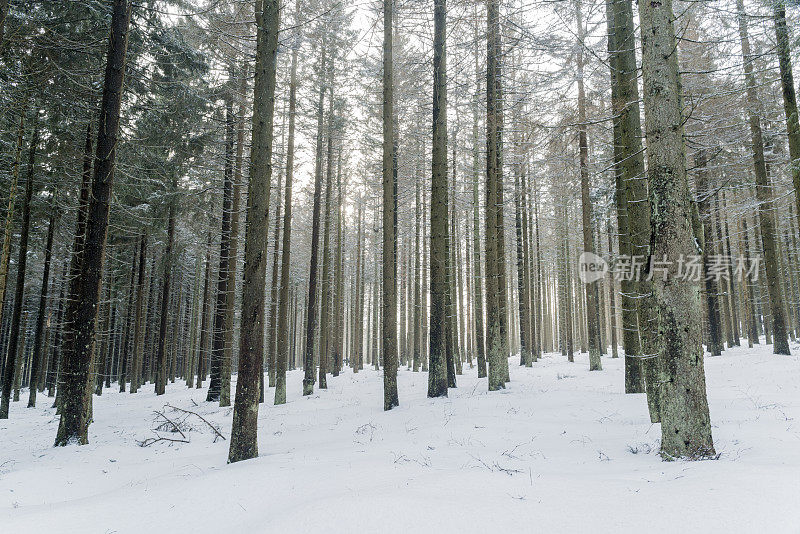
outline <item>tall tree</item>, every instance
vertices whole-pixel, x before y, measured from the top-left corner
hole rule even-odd
[[[297,72],[298,54],[300,46],[300,0],[296,0],[295,7],[290,74],[289,99],[289,117],[286,164],[286,180],[284,196],[283,235],[281,263],[280,293],[279,297],[277,343],[278,350],[275,357],[276,365],[275,394],[274,405],[286,403],[286,374],[288,359],[291,353],[289,344],[290,334],[289,328],[291,307],[289,286],[290,278],[292,203],[292,195],[294,168],[297,81]]]
[[[146,270],[146,249],[147,241],[146,232],[142,231],[139,237],[138,266],[138,272],[136,280],[136,295],[133,314],[133,336],[131,352],[132,356],[132,360],[130,364],[130,392],[134,393],[138,387],[138,382],[141,375],[141,368],[143,344],[143,339],[142,339],[144,315]],[[119,385],[123,391],[125,386],[124,381]]]
[[[382,330],[384,369],[384,410],[390,410],[399,404],[397,386],[397,369],[398,365],[397,342],[397,268],[396,203],[395,183],[396,145],[393,131],[394,125],[393,98],[393,77],[392,18],[393,4],[392,0],[383,0],[384,37],[383,46],[383,227],[382,255],[383,259],[382,298],[383,313]]]
[[[680,81],[672,0],[640,3],[640,17],[646,141],[650,193],[652,258],[667,259],[666,273],[653,276],[652,299],[656,321],[653,344],[661,364],[660,381],[661,454],[666,459],[682,457],[702,458],[714,455],[704,373],[699,281],[679,278],[679,260],[697,253],[692,226],[692,205],[688,190]]]
[[[30,381],[28,407],[35,407],[36,402],[37,382],[40,378],[40,368],[47,355],[43,353],[43,339],[46,335],[44,330],[48,301],[48,293],[50,282],[50,273],[55,227],[58,221],[59,215],[56,209],[52,208],[48,223],[48,230],[46,240],[42,279],[36,325],[35,329]]]
[[[585,32],[582,9],[581,0],[575,0],[575,12],[577,24],[577,35],[579,48],[577,54],[578,117],[581,194],[583,238],[583,253],[594,254],[594,248],[592,210],[589,180],[589,154],[586,111],[586,97],[584,77],[584,46]],[[584,282],[586,295],[586,313],[590,370],[601,370],[600,340],[598,302],[598,281]]]
[[[175,245],[175,223],[177,204],[176,196],[178,183],[177,176],[177,169],[174,169],[170,187],[170,194],[167,223],[167,239],[163,258],[164,264],[164,273],[161,292],[161,308],[156,355],[156,376],[155,393],[162,396],[165,392],[168,368],[167,355],[169,310],[172,287],[173,250]]]
[[[220,251],[216,303],[213,324],[212,345],[210,367],[211,373],[207,401],[219,401],[221,405],[229,405],[231,400],[222,398],[226,334],[226,320],[229,301],[229,293],[233,290],[233,286],[230,282],[231,264],[237,260],[231,253],[231,225],[233,194],[233,167],[234,133],[235,123],[233,115],[232,90],[226,96],[225,147],[224,151],[225,157],[223,177],[223,201],[222,205]]]
[[[255,15],[257,30],[252,143],[247,201],[247,221],[245,237],[245,261],[243,273],[242,306],[238,375],[228,461],[232,463],[258,456],[257,423],[260,385],[259,376],[262,370],[264,337],[264,306],[266,290],[266,277],[268,213],[272,167],[274,100],[276,81],[277,44],[280,21],[280,2],[276,0],[257,0]]]
[[[782,91],[787,128],[792,175],[797,209],[796,213],[800,214],[800,121],[798,117],[798,110],[792,70],[790,42],[791,40],[786,20],[786,11],[785,2],[781,0],[775,0],[773,8],[773,15],[776,34],[776,49],[778,56]]]
[[[318,279],[321,206],[323,163],[323,134],[325,83],[324,78],[327,46],[323,42],[321,57],[318,65],[319,95],[317,106],[317,125],[312,224],[311,252],[308,289],[305,327],[306,331],[303,365],[304,369],[303,390],[303,395],[309,395],[313,393],[315,378],[315,353],[318,348],[316,343],[317,323],[317,291]]]
[[[241,80],[239,92],[240,103],[238,116],[233,116],[236,124],[236,146],[233,166],[230,229],[228,253],[230,258],[228,262],[228,290],[226,295],[227,301],[225,306],[224,329],[224,351],[222,363],[222,380],[220,396],[220,406],[231,406],[231,379],[234,351],[234,338],[236,302],[237,270],[239,243],[239,229],[241,189],[243,182],[244,127],[243,120],[245,95],[247,88],[247,71],[245,67],[240,74]],[[259,378],[263,383],[263,357]],[[235,74],[233,66],[230,73]]]
[[[447,164],[447,94],[446,55],[446,0],[434,0],[433,114],[432,177],[431,183],[430,240],[430,335],[428,397],[447,396],[446,351],[447,338],[446,330],[447,257],[448,253],[448,187]]]
[[[756,182],[756,198],[758,202],[759,221],[766,273],[766,282],[769,295],[769,301],[772,324],[773,350],[775,354],[790,355],[786,325],[780,271],[780,255],[776,241],[776,231],[773,210],[774,197],[765,161],[765,147],[759,112],[760,106],[756,80],[753,70],[753,60],[748,33],[747,14],[745,10],[743,0],[737,0],[739,31],[742,51],[749,124]]]
[[[201,310],[200,331],[200,338],[198,344],[197,379],[196,389],[200,389],[207,373],[209,326],[209,315],[211,283],[211,258],[212,234],[209,230],[206,247],[204,285]]]
[[[17,276],[15,289],[14,306],[11,321],[7,355],[3,374],[2,391],[2,400],[0,404],[0,419],[7,419],[9,414],[10,393],[14,382],[14,373],[24,356],[21,352],[21,348],[19,341],[26,273],[31,213],[31,201],[33,196],[36,152],[40,137],[39,124],[39,111],[37,108],[34,119],[35,123],[29,149],[28,170],[22,208],[22,218],[17,265]],[[15,392],[15,401],[18,396]],[[35,385],[31,389],[36,390]],[[21,379],[18,375],[17,380]]]
[[[492,391],[504,388],[506,380],[507,352],[506,330],[504,326],[506,310],[505,306],[506,294],[504,241],[502,186],[502,127],[501,61],[502,49],[500,31],[500,9],[499,0],[489,0],[487,11],[487,106],[486,125],[487,131],[486,212],[485,223],[486,227],[485,246],[487,313],[487,357],[489,373],[488,388]]]
[[[23,147],[26,106],[24,106],[20,116],[17,132],[16,147],[14,161],[12,168],[12,179],[9,190],[4,229],[4,236],[0,261],[0,321],[2,321],[3,316],[9,269],[15,207],[16,197],[19,178],[19,170]],[[0,360],[4,361],[5,357]],[[89,139],[88,143],[92,143]]]
[[[701,149],[695,156],[694,163],[697,170],[697,200],[699,215],[703,229],[697,237],[702,249],[703,273],[705,287],[706,311],[708,330],[708,338],[707,347],[712,356],[720,355],[723,349],[720,315],[720,311],[718,303],[719,291],[716,278],[708,272],[712,259],[713,246],[712,225],[710,199],[713,193],[709,178],[709,174],[706,168],[707,162],[706,151]]]
[[[321,322],[320,331],[319,371],[318,377],[320,389],[327,389],[327,374],[330,370],[329,361],[332,335],[331,300],[332,281],[331,276],[331,253],[330,246],[332,227],[333,177],[333,137],[335,118],[334,95],[333,88],[335,72],[334,67],[334,60],[329,61],[329,103],[327,133],[327,145],[325,187],[325,211],[323,245],[322,279],[320,315]]]
[[[483,301],[483,280],[481,265],[479,184],[481,174],[479,137],[479,97],[481,90],[481,76],[478,57],[478,18],[476,14],[475,19],[475,48],[474,52],[475,92],[473,106],[472,128],[473,174],[472,202],[473,216],[472,222],[473,250],[473,267],[474,287],[473,292],[475,323],[475,340],[477,355],[478,377],[483,379],[487,374],[484,332]]]
[[[639,103],[638,74],[636,54],[632,0],[607,0],[607,14],[609,30],[609,56],[612,79],[612,107],[614,116],[613,127],[615,173],[615,193],[618,229],[619,255],[623,257],[642,256],[647,257],[650,235],[649,208],[647,204],[648,186],[645,171]],[[625,393],[640,393],[645,391],[645,385],[639,324],[647,324],[647,308],[638,304],[637,294],[649,294],[646,281],[624,277],[621,281],[621,311],[623,331],[623,347],[625,354]]]
[[[97,312],[102,281],[102,271],[114,174],[114,165],[117,145],[131,9],[129,0],[114,0],[112,14],[111,27],[99,124],[93,177],[88,205],[83,253],[80,269],[81,291],[78,299],[69,303],[67,311],[67,322],[74,330],[74,341],[66,347],[62,356],[61,373],[62,405],[60,422],[55,444],[62,446],[72,443],[87,444],[88,440],[89,410],[92,392],[89,388],[90,370],[92,365]]]

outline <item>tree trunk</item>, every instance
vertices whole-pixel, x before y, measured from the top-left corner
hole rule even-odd
[[[772,214],[774,199],[764,157],[764,144],[758,111],[759,103],[756,81],[753,72],[753,57],[751,53],[747,25],[747,15],[744,8],[743,0],[737,0],[739,31],[742,49],[747,96],[748,113],[756,181],[756,195],[764,256],[764,264],[766,271],[766,282],[769,295],[772,321],[773,353],[790,355],[787,335],[779,267],[780,261],[776,241],[776,231]]]
[[[47,397],[55,397],[55,387],[58,376],[61,348],[61,343],[63,332],[64,302],[66,298],[66,294],[68,266],[68,262],[65,261],[62,266],[61,283],[61,288],[59,292],[58,303],[52,347],[52,353],[46,371],[46,379]]]
[[[31,385],[29,394],[28,407],[35,407],[36,402],[37,384],[39,377],[38,373],[41,363],[46,357],[46,351],[42,351],[43,345],[43,338],[47,335],[44,331],[45,321],[45,316],[47,312],[48,294],[53,243],[55,226],[57,225],[59,215],[57,211],[52,209],[48,224],[48,230],[45,248],[45,254],[39,303],[33,349],[32,368],[30,381]]]
[[[164,275],[161,296],[161,307],[160,321],[156,353],[156,378],[155,391],[156,395],[164,395],[167,378],[167,348],[169,309],[171,292],[173,253],[174,243],[176,207],[177,201],[174,197],[177,193],[177,174],[174,174],[170,189],[171,198],[168,210],[167,233],[167,238],[164,256]],[[174,169],[173,173],[178,172]]]
[[[648,186],[645,171],[640,118],[632,0],[607,0],[609,32],[609,54],[612,76],[612,104],[614,115],[614,152],[616,179],[616,205],[617,209],[619,256],[625,259],[635,255],[647,257],[649,244],[649,209],[646,202]],[[644,372],[638,324],[644,324],[646,309],[638,305],[636,295],[648,292],[645,282],[633,280],[626,277],[621,280],[620,301],[623,333],[622,338],[625,357],[625,393],[640,393],[645,391]]]
[[[508,352],[506,320],[506,291],[502,183],[502,106],[500,57],[502,53],[500,30],[499,0],[490,0],[488,4],[487,17],[487,167],[486,194],[486,238],[487,324],[487,356],[489,371],[489,391],[505,388]]]
[[[713,243],[710,198],[713,193],[708,177],[708,172],[706,168],[707,158],[705,150],[701,149],[695,156],[695,166],[697,170],[697,200],[699,215],[703,229],[701,245],[703,268],[702,273],[705,283],[705,289],[707,321],[709,335],[707,346],[708,350],[712,356],[719,356],[723,350],[718,297],[719,293],[716,279],[707,272],[711,261]]]
[[[654,313],[656,322],[652,345],[660,363],[660,414],[662,434],[661,453],[665,459],[682,457],[701,458],[714,455],[704,376],[699,281],[679,279],[679,259],[697,253],[691,221],[692,206],[688,191],[679,68],[671,0],[659,2],[645,2],[640,4],[644,101],[650,195],[652,257],[667,259],[666,276],[655,275],[652,282]]]
[[[332,333],[331,300],[331,252],[330,248],[332,216],[333,160],[333,128],[335,119],[333,86],[334,78],[334,63],[331,59],[329,67],[330,76],[329,89],[329,104],[327,134],[327,144],[325,190],[325,224],[323,240],[322,284],[321,293],[320,332],[319,373],[318,377],[320,389],[327,389],[327,375],[330,371],[329,365],[330,351],[330,340]]]
[[[319,251],[323,162],[323,128],[325,85],[324,79],[325,61],[325,47],[323,46],[319,69],[319,97],[317,105],[317,125],[315,170],[313,202],[311,252],[309,276],[307,316],[305,323],[306,332],[303,365],[304,370],[303,389],[303,396],[312,394],[315,380],[315,363],[317,359],[315,355],[316,343],[317,311],[317,294]]]
[[[197,379],[196,388],[200,390],[207,374],[207,367],[209,358],[208,349],[209,329],[210,313],[209,306],[211,298],[210,294],[211,290],[211,259],[212,235],[209,230],[206,247],[205,268],[204,285],[201,310],[201,316],[200,337],[198,349],[197,374]]]
[[[447,119],[446,31],[446,0],[435,0],[434,4],[433,125],[431,198],[430,225],[430,291],[431,295],[429,337],[430,335],[428,397],[447,396],[446,351],[447,340],[446,333],[446,312],[448,233]]]
[[[234,349],[234,342],[236,294],[236,284],[240,219],[239,215],[241,194],[244,145],[244,104],[246,100],[247,80],[247,67],[241,71],[240,101],[239,114],[235,117],[236,129],[236,145],[232,179],[230,229],[227,271],[228,269],[226,299],[224,323],[224,350],[222,362],[222,377],[220,395],[220,406],[230,406],[231,402],[230,395],[232,366]],[[259,392],[263,381],[263,355],[259,377]],[[232,67],[231,74],[235,73]]]
[[[472,193],[473,225],[473,261],[474,293],[475,337],[477,352],[478,377],[482,378],[487,376],[484,321],[483,313],[483,279],[481,265],[479,193],[480,171],[479,123],[477,98],[480,93],[481,76],[479,70],[477,45],[478,41],[477,32],[477,15],[475,25],[475,33],[476,49],[474,53],[475,59],[476,92],[473,110],[472,138],[473,144],[473,189]]]
[[[421,270],[423,266],[421,264],[421,248],[424,237],[422,236],[421,217],[422,212],[421,199],[421,175],[418,162],[415,174],[415,220],[414,268],[413,323],[413,335],[414,341],[412,349],[412,372],[419,372],[422,349],[422,309],[421,295],[422,291],[421,276]]]
[[[9,191],[9,197],[4,230],[4,237],[2,249],[2,256],[0,259],[0,324],[2,324],[6,301],[5,300],[9,268],[14,217],[14,207],[19,176],[19,167],[23,148],[24,122],[27,109],[23,109],[20,115],[20,119],[17,134],[17,140],[12,173],[12,180]],[[0,358],[0,364],[4,364],[6,357]],[[4,374],[5,367],[0,365]],[[3,390],[1,382],[0,384],[0,390]]]
[[[34,188],[33,184],[36,152],[39,141],[39,131],[38,110],[35,110],[35,123],[29,150],[28,169],[26,185],[22,208],[22,218],[18,253],[16,282],[14,304],[11,321],[8,349],[5,366],[3,370],[2,395],[2,401],[0,405],[0,419],[7,419],[9,415],[10,392],[14,382],[14,374],[16,369],[24,356],[18,348],[23,304],[31,213],[31,204]],[[35,392],[36,388],[31,386],[31,390]],[[16,392],[14,400],[18,400]],[[22,377],[17,376],[17,381]]]
[[[131,326],[135,316],[134,305],[134,300],[136,284],[137,262],[137,251],[135,245],[132,252],[132,256],[131,268],[126,309],[126,316],[123,335],[123,339],[120,357],[119,388],[119,393],[124,393],[126,386],[129,372],[128,368],[131,363],[130,352],[131,344]]]
[[[333,376],[338,376],[342,367],[345,326],[344,289],[344,265],[343,252],[345,244],[345,236],[343,224],[343,202],[342,165],[342,149],[340,144],[337,160],[337,208],[336,221],[337,245],[335,259],[334,284],[335,288],[334,303],[334,317],[336,322],[335,333],[335,341],[333,345],[333,367],[332,372]]]
[[[454,243],[457,242],[456,237],[455,214],[454,215],[456,156],[454,143],[453,148],[452,161],[453,176],[450,182],[450,194],[448,200],[448,215],[450,227],[447,240],[448,244],[445,269],[447,282],[446,305],[446,329],[447,341],[446,348],[447,376],[448,388],[456,388],[456,361],[458,357],[458,338],[457,313],[455,291],[455,262]]]
[[[223,198],[221,220],[221,231],[219,264],[215,310],[214,314],[210,368],[211,372],[209,388],[206,400],[210,402],[219,401],[223,407],[222,393],[224,378],[224,363],[226,346],[227,310],[229,302],[229,293],[233,292],[234,288],[230,281],[230,266],[235,260],[231,255],[231,223],[233,188],[233,174],[234,124],[232,95],[227,95],[226,110],[225,158],[223,185]],[[225,405],[231,404],[228,398]]]
[[[247,220],[245,242],[238,374],[231,435],[231,442],[228,461],[232,463],[258,456],[257,439],[257,423],[260,385],[259,380],[263,364],[264,326],[264,305],[266,289],[266,275],[268,215],[271,175],[272,169],[271,163],[273,139],[274,98],[276,83],[276,61],[280,12],[280,3],[276,0],[258,0],[256,4],[256,21],[257,31],[252,146],[248,191]]]
[[[275,390],[274,405],[286,403],[286,373],[289,357],[294,357],[294,353],[290,349],[290,336],[296,330],[289,330],[291,305],[289,286],[290,280],[292,197],[294,163],[296,108],[298,50],[300,46],[299,38],[300,0],[295,2],[295,23],[293,34],[289,96],[289,119],[286,164],[286,180],[284,196],[284,206],[280,289],[277,330],[277,352],[275,356]]]
[[[397,257],[395,171],[396,158],[395,149],[393,99],[393,62],[392,15],[393,7],[392,0],[383,0],[383,11],[384,38],[383,45],[383,223],[382,257],[383,261],[382,277],[382,303],[383,307],[382,334],[384,369],[384,410],[388,411],[399,404],[397,386],[397,334]]]
[[[786,119],[793,183],[795,192],[796,212],[800,215],[800,122],[798,118],[798,110],[791,63],[790,36],[786,21],[785,2],[781,0],[776,0],[774,4],[774,20],[778,55],[785,115]]]
[[[266,353],[267,361],[267,385],[263,384],[263,369],[262,367],[261,385],[259,402],[264,402],[265,391],[266,387],[274,387],[276,374],[276,351],[279,295],[280,255],[280,247],[282,216],[281,203],[282,176],[279,172],[276,191],[277,193],[276,204],[275,225],[273,237],[273,260],[271,278],[270,303],[267,334],[268,345]],[[240,121],[244,123],[244,118],[240,116]],[[284,123],[286,116],[284,104]]]
[[[113,172],[117,142],[127,46],[127,40],[131,9],[128,0],[114,0],[108,53],[94,167],[94,174],[88,206],[83,254],[80,270],[80,297],[74,302],[70,302],[67,311],[67,323],[74,328],[74,341],[65,347],[61,369],[63,394],[61,417],[55,445],[63,446],[75,442],[82,444],[88,443],[89,410],[91,399],[89,388],[89,373],[92,366],[97,309],[102,281],[102,270],[113,182]]]
[[[579,149],[581,188],[582,222],[583,234],[583,253],[594,255],[592,210],[589,181],[588,154],[588,143],[586,111],[586,99],[584,83],[584,62],[583,51],[585,31],[583,24],[581,5],[581,0],[575,0],[575,11],[578,28],[577,33],[578,40],[577,65]],[[602,369],[600,344],[598,301],[598,291],[599,281],[584,282],[586,298],[586,322],[587,328],[590,371]]]

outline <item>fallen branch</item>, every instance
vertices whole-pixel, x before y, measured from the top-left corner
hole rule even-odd
[[[186,437],[185,433],[181,430],[177,424],[166,416],[163,412],[155,411],[154,413],[166,420],[172,427],[174,429],[173,432],[177,432],[180,433],[183,438],[186,439]]]
[[[148,438],[142,441],[139,441],[138,443],[140,447],[147,447],[155,443],[162,441],[166,441],[176,443],[189,443],[189,441],[184,439],[176,439],[164,437],[156,434],[157,438]]]
[[[187,414],[195,415],[209,426],[213,430],[216,435],[224,440],[227,440],[222,433],[211,423],[199,414],[195,412],[177,407],[167,404],[164,406]]]

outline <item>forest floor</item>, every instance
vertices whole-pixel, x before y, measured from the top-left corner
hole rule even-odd
[[[4,533],[90,533],[217,532],[261,533],[514,532],[800,532],[800,346],[792,345],[794,357],[772,356],[771,347],[735,348],[705,362],[717,461],[663,462],[658,455],[659,427],[649,423],[644,396],[623,394],[623,359],[603,358],[604,371],[589,373],[586,354],[569,363],[560,355],[548,354],[531,368],[518,367],[518,359],[510,359],[511,381],[506,391],[487,393],[487,382],[467,367],[447,400],[426,398],[427,374],[399,371],[400,408],[382,411],[382,375],[371,369],[328,379],[329,388],[303,399],[300,370],[289,372],[287,405],[272,407],[272,388],[259,412],[259,459],[226,465],[228,443],[199,418],[164,406],[168,405],[196,412],[229,437],[233,410],[205,402],[205,390],[187,389],[181,381],[168,386],[166,395],[156,398],[149,384],[134,396],[107,390],[95,401],[89,446],[52,447],[58,424],[50,399],[40,397],[39,408],[26,410],[24,402],[13,403],[9,420],[0,422],[0,524]],[[155,412],[160,411],[183,431],[157,434],[190,443],[160,441],[141,447],[159,425],[172,426]]]

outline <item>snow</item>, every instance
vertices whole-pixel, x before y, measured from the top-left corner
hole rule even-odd
[[[531,368],[518,367],[518,358],[510,359],[511,382],[505,391],[488,393],[486,381],[467,367],[447,399],[426,398],[427,374],[399,371],[400,408],[382,412],[382,376],[372,369],[328,379],[329,389],[303,399],[300,371],[289,372],[287,405],[272,407],[272,388],[259,412],[259,458],[226,466],[228,444],[196,416],[188,415],[185,434],[190,443],[157,442],[147,447],[138,446],[160,422],[153,412],[168,404],[197,412],[229,436],[233,410],[205,402],[205,390],[187,389],[181,381],[168,385],[166,396],[155,397],[149,384],[135,395],[108,390],[95,399],[89,446],[52,447],[58,424],[50,399],[40,396],[40,408],[26,409],[23,402],[12,404],[10,420],[0,422],[0,522],[3,532],[93,533],[218,532],[460,532],[800,532],[800,357],[772,356],[771,347],[735,348],[705,362],[717,461],[663,462],[658,455],[659,427],[649,423],[644,396],[623,393],[623,359],[603,358],[604,371],[589,373],[587,355],[577,355],[573,364],[558,354],[548,354]],[[164,413],[176,422],[181,414],[167,408]],[[183,440],[179,433],[161,432],[162,436]]]

